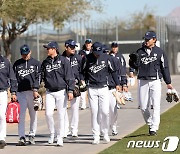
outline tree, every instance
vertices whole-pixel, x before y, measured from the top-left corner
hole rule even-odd
[[[52,22],[55,28],[56,27],[61,27],[63,26],[63,22],[72,17],[78,14],[78,13],[83,14],[88,10],[92,10],[93,9],[99,11],[102,9],[100,0],[46,0],[0,0],[0,28],[1,36],[3,44],[3,47],[7,57],[9,57],[10,53],[11,53],[10,46],[12,42],[16,39],[18,35],[20,35],[26,31],[30,25],[39,21],[43,22],[48,21]]]
[[[153,10],[150,10],[145,6],[143,10],[144,11],[141,11],[137,13],[132,14],[130,24],[129,23],[130,27],[130,28],[135,29],[144,29],[145,31],[150,30],[155,30],[156,28],[156,21],[155,17],[154,12]]]

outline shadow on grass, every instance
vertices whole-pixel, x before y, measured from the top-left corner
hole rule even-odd
[[[149,136],[149,134],[137,134],[139,135],[134,135],[123,137],[126,138],[132,138],[145,136]]]

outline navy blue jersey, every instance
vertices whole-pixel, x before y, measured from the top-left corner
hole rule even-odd
[[[70,62],[74,75],[75,79],[78,79],[76,80],[80,81],[80,71],[81,67],[82,57],[80,55],[76,54],[72,55],[68,57],[67,58],[66,52],[65,50],[62,55],[62,56],[66,57]]]
[[[49,91],[54,92],[61,90],[66,89],[69,91],[73,91],[75,87],[75,80],[73,72],[70,64],[68,60],[64,57],[60,55],[57,56],[53,58],[49,57],[48,57],[44,60],[41,67],[42,79],[44,80],[45,84],[45,89],[46,87]]]
[[[4,57],[0,56],[0,91],[4,91],[8,89],[10,86],[10,92],[16,92],[17,90],[17,82],[14,72],[10,63],[8,59]]]
[[[119,67],[118,72],[118,77],[120,81],[120,85],[122,86],[127,85],[127,79],[126,72],[127,74],[126,67],[126,62],[124,56],[120,53],[119,52],[115,55],[112,53],[109,55],[114,56],[117,58],[116,63],[117,67]]]
[[[114,69],[116,72],[117,76],[120,76],[118,74],[120,71],[121,67],[120,62],[115,56],[111,55],[109,55],[112,66],[113,64]],[[109,73],[108,78],[108,87],[111,88],[115,88],[116,86],[116,84],[111,73]],[[119,80],[119,77],[118,78]]]
[[[18,90],[19,92],[24,91],[36,89],[39,89],[40,81],[40,73],[41,63],[35,59],[33,58],[28,59],[30,60],[25,60],[22,58],[16,61],[15,62],[13,66],[14,71],[18,82]]]
[[[170,84],[171,83],[171,79],[169,70],[167,57],[162,49],[156,46],[154,47],[153,47],[149,56],[147,52],[146,53],[147,48],[143,47],[137,50],[137,53],[139,57],[138,75],[137,77],[138,79],[147,80],[154,80],[163,78],[166,84]]]
[[[91,53],[82,58],[82,73],[84,74],[85,80],[89,87],[93,87],[100,88],[104,87],[108,85],[108,79],[109,73],[111,73],[116,84],[117,85],[119,85],[119,82],[115,68],[115,67],[111,61],[110,57],[106,54],[102,54],[97,58],[95,57],[93,53]]]

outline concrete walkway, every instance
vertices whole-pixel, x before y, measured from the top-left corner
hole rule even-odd
[[[49,134],[46,123],[45,118],[44,111],[38,111],[38,127],[36,139],[36,145],[30,145],[22,147],[16,146],[17,140],[18,142],[17,124],[7,124],[7,136],[6,141],[8,145],[2,150],[0,150],[0,154],[8,154],[12,153],[19,154],[57,154],[61,153],[70,154],[74,153],[83,154],[95,154],[107,148],[125,136],[131,133],[137,129],[145,124],[142,116],[140,110],[136,107],[138,107],[137,98],[137,87],[135,86],[130,88],[134,101],[132,102],[128,102],[118,110],[118,132],[119,132],[118,136],[110,136],[111,142],[107,144],[100,143],[99,145],[92,145],[91,143],[93,140],[91,129],[91,117],[89,109],[84,110],[80,110],[79,134],[79,138],[76,140],[72,140],[70,136],[64,140],[64,147],[56,147],[56,144],[49,145],[47,142]],[[166,98],[165,94],[167,89],[165,84],[163,83],[162,101],[161,106],[161,112],[164,112],[170,108],[176,104],[174,103],[169,103],[164,99]],[[172,76],[173,84],[176,90],[180,92],[180,75]],[[27,115],[26,121],[27,119],[26,126],[26,134],[28,134],[29,126],[29,119]],[[55,115],[55,119],[57,119],[56,114]],[[111,135],[111,132],[108,133]]]

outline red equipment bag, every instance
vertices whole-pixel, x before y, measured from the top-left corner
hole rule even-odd
[[[12,101],[8,103],[6,113],[6,122],[9,123],[19,123],[20,108],[20,105],[17,101],[13,102]]]

